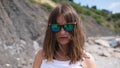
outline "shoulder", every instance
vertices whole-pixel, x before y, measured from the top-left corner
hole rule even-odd
[[[96,64],[94,59],[92,55],[90,53],[86,52],[85,51],[83,58],[83,65],[82,63],[83,67],[84,68],[96,68]]]
[[[37,52],[36,52],[33,64],[33,68],[40,68],[41,62],[42,64],[43,55],[44,53],[42,49],[41,49]]]

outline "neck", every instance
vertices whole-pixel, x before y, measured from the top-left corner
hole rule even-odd
[[[60,45],[59,43],[59,48],[58,52],[63,53],[61,54],[66,55],[67,53],[67,46],[69,45]]]
[[[59,49],[56,53],[55,59],[56,57],[57,60],[61,60],[64,61],[69,60],[69,58],[67,54],[67,46],[69,45],[60,45],[59,43]]]

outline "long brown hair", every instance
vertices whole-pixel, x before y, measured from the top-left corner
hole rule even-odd
[[[50,15],[48,20],[48,24],[57,23],[56,20],[59,15],[63,15],[67,23],[71,23],[71,22],[75,23],[76,21],[76,24],[74,30],[70,33],[71,35],[72,40],[70,42],[70,46],[68,48],[68,54],[67,54],[70,59],[70,63],[75,63],[77,61],[81,60],[83,56],[83,52],[85,40],[85,35],[83,31],[83,29],[82,29],[80,24],[81,24],[79,17],[75,10],[68,4],[60,4],[60,5],[53,9]],[[55,37],[55,35],[50,29],[49,24],[46,31],[46,33],[43,45],[44,57],[49,61],[51,61],[54,57],[57,50],[57,46],[56,48],[57,45]]]

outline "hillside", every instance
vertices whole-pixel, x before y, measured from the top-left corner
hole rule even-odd
[[[74,3],[72,0],[71,0],[72,2],[65,0],[49,0],[49,2],[44,0],[42,1],[45,1],[44,2],[37,0],[38,1],[34,0],[31,0],[36,2],[38,3],[47,9],[50,10],[52,9],[52,6],[54,8],[56,4],[62,3],[66,3],[66,2],[72,5],[75,10],[76,10],[79,15],[81,19],[81,21],[83,25],[83,27],[88,37],[95,36],[113,36],[117,34],[115,30],[115,28],[118,32],[118,29],[114,27],[115,26],[111,23],[107,23],[110,21],[107,21],[104,17],[105,15],[107,19],[107,15],[112,14],[106,10],[97,10],[96,8],[94,9],[95,8],[90,8],[83,6],[82,6],[79,4]],[[54,6],[50,4],[54,3]],[[111,18],[110,20],[112,20]]]
[[[47,20],[50,10],[46,9],[46,7],[44,7],[38,3],[34,3],[29,0],[0,0],[0,68],[31,68],[35,52],[39,49],[39,46],[42,47],[42,44],[46,27],[47,25]],[[86,32],[88,36],[95,36],[93,37],[100,36],[114,36],[115,34],[115,33],[106,27],[101,25],[97,24],[95,19],[90,16],[87,16],[83,14],[80,14],[80,16],[81,16],[85,31]]]
[[[44,36],[45,28],[48,14],[44,9],[44,8],[39,5],[31,3],[30,1],[26,0],[0,0],[0,68],[31,68],[31,65],[33,61],[33,58],[32,60],[35,51],[34,48],[34,43],[36,43],[35,40],[37,41],[38,38],[40,45],[42,45],[42,41]]]
[[[97,21],[96,20],[90,16],[81,15],[79,15],[85,19],[81,21],[83,22],[82,23],[85,31],[88,37],[97,37],[110,36],[115,36],[116,34],[116,33],[107,27],[99,24],[95,22]]]

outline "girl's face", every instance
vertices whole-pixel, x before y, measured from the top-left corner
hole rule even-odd
[[[62,45],[66,45],[70,42],[71,36],[70,38],[70,33],[64,30],[63,27],[62,27],[60,31],[56,33],[55,34],[56,39],[58,43],[58,44]],[[63,16],[61,15],[57,17],[57,24],[62,25],[66,24],[67,23]]]

